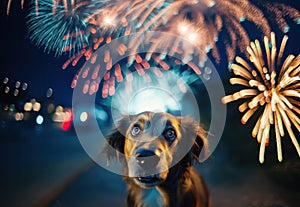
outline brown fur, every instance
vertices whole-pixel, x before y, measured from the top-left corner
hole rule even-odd
[[[128,207],[160,206],[177,207],[210,207],[209,193],[205,183],[192,165],[194,160],[199,157],[201,150],[206,150],[207,141],[206,138],[207,134],[203,128],[197,123],[191,119],[186,117],[176,117],[166,113],[143,112],[142,114],[126,116],[117,123],[115,131],[106,137],[109,144],[116,150],[114,152],[107,151],[108,158],[117,157],[124,165],[124,174],[130,175],[123,178],[127,184],[127,189],[128,193],[126,203]],[[158,180],[156,184],[140,182],[137,178],[135,174],[147,174],[146,169],[137,164],[135,155],[137,155],[140,149],[150,150],[158,160],[156,164],[151,167],[160,172],[155,174],[155,181]],[[180,150],[183,145],[181,143],[187,143],[190,150],[177,163],[173,163]],[[138,135],[135,134],[133,128],[138,126],[141,129]],[[175,133],[171,140],[166,131],[170,131]],[[125,154],[125,159],[120,158],[119,153]]]

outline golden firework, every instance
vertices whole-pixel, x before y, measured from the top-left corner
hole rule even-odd
[[[241,99],[245,100],[239,107],[239,111],[244,113],[241,121],[244,125],[260,107],[263,109],[252,131],[252,136],[260,143],[259,158],[260,163],[264,162],[265,147],[269,142],[270,132],[274,127],[277,146],[277,155],[280,162],[282,161],[282,154],[281,139],[285,134],[285,128],[300,157],[300,148],[296,136],[299,137],[300,127],[300,120],[299,116],[300,112],[300,53],[296,56],[291,54],[283,61],[281,61],[288,37],[285,35],[282,40],[280,47],[278,52],[276,45],[275,35],[272,31],[270,42],[267,36],[264,37],[264,46],[265,50],[263,51],[258,40],[251,42],[247,49],[249,56],[250,63],[240,57],[235,58],[236,63],[231,65],[231,69],[236,76],[230,79],[230,83],[233,85],[237,84],[243,86],[243,89],[230,95],[223,97],[222,101],[224,104]],[[299,132],[293,132],[297,130]]]

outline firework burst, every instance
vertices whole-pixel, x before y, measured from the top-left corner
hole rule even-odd
[[[199,79],[200,75],[206,80],[210,79],[211,70],[209,66],[204,67],[204,70],[195,63],[198,57],[206,56],[204,54],[200,55],[198,51],[188,42],[187,42],[182,39],[178,40],[178,37],[169,35],[169,39],[174,42],[181,42],[181,50],[172,51],[172,48],[167,48],[163,45],[154,53],[148,53],[148,51],[153,51],[151,48],[153,41],[146,37],[143,40],[143,45],[148,49],[144,49],[139,48],[140,52],[135,53],[131,53],[132,49],[127,47],[128,42],[126,42],[127,38],[122,38],[123,43],[117,42],[113,42],[105,47],[103,50],[103,54],[97,51],[91,55],[87,62],[79,71],[74,78],[71,86],[74,88],[77,84],[79,78],[85,81],[83,88],[83,93],[85,94],[89,93],[91,95],[97,92],[99,88],[98,86],[101,82],[102,94],[103,98],[114,95],[116,86],[126,78],[126,87],[130,92],[131,88],[131,82],[133,78],[133,73],[138,74],[146,83],[150,83],[154,79],[162,77],[164,73],[170,70],[182,77],[188,84],[192,83]],[[181,52],[184,49],[189,50],[191,54],[187,57],[183,56]],[[181,84],[180,90],[184,93],[186,91],[185,87]],[[162,33],[158,33],[155,35],[148,35],[151,37],[164,35]],[[103,79],[100,75],[104,71]],[[197,57],[193,57],[194,54]],[[77,61],[76,59],[71,61]]]
[[[272,31],[270,42],[267,36],[264,37],[264,43],[265,53],[264,53],[258,40],[256,40],[247,47],[247,51],[249,55],[250,64],[245,60],[236,56],[236,63],[232,64],[231,68],[236,77],[229,79],[232,85],[240,85],[245,88],[235,93],[223,97],[222,102],[225,104],[242,99],[245,100],[239,107],[239,111],[244,113],[241,121],[244,125],[252,116],[256,112],[260,109],[263,109],[252,131],[252,136],[260,143],[259,160],[262,164],[264,161],[265,146],[268,146],[271,131],[274,127],[277,146],[277,152],[278,160],[282,162],[282,156],[281,137],[285,136],[285,128],[300,157],[300,148],[296,137],[299,138],[300,126],[300,117],[299,119],[300,110],[300,55],[295,56],[291,54],[282,62],[283,53],[288,37],[284,36],[278,52],[276,45],[275,34]],[[297,130],[296,135],[293,129]]]
[[[257,2],[257,6],[249,1],[241,0],[212,0],[196,1],[192,0],[162,1],[150,0],[152,1],[143,1],[136,5],[145,4],[149,5],[149,10],[153,9],[152,13],[147,12],[143,13],[144,18],[141,18],[144,22],[139,21],[138,25],[142,25],[139,31],[143,32],[149,30],[169,32],[186,38],[192,42],[203,51],[207,53],[211,52],[216,62],[220,62],[220,56],[217,45],[221,41],[225,46],[227,56],[229,63],[234,59],[236,49],[242,50],[250,43],[248,33],[242,22],[248,21],[255,25],[266,35],[270,33],[269,21],[274,21],[284,33],[290,29],[286,19],[291,19],[298,24],[300,23],[300,13],[295,9],[286,5],[280,4],[261,3]],[[272,17],[268,19],[263,10]],[[132,6],[131,11],[136,11],[136,6]],[[155,14],[151,19],[147,14]],[[161,38],[162,43],[166,40]],[[154,10],[159,7],[161,9]],[[146,16],[150,21],[148,22]]]
[[[234,59],[236,50],[244,50],[249,43],[248,32],[244,25],[244,21],[254,25],[265,35],[270,33],[270,22],[274,21],[283,32],[287,32],[289,28],[288,22],[300,23],[300,13],[295,9],[282,3],[268,3],[257,0],[253,1],[241,0],[205,0],[201,1],[189,0],[125,0],[121,1],[87,0],[82,1],[76,0],[35,0],[31,9],[28,22],[31,40],[48,53],[53,52],[57,57],[68,52],[70,57],[62,67],[64,69],[70,65],[74,66],[82,59],[93,61],[98,58],[93,53],[100,47],[119,37],[128,36],[133,38],[125,45],[118,45],[114,46],[120,54],[125,54],[126,50],[131,50],[131,54],[143,47],[145,34],[152,31],[175,35],[179,37],[177,42],[165,35],[149,37],[148,40],[152,45],[144,58],[143,63],[156,58],[156,55],[151,53],[159,48],[172,48],[172,51],[165,51],[165,53],[180,53],[184,64],[190,62],[195,56],[190,48],[186,49],[181,39],[185,39],[205,53],[210,53],[216,62],[221,61],[219,46],[225,46],[228,61],[230,62]],[[113,69],[112,60],[108,52],[104,60],[108,76],[117,80],[124,79],[118,68],[115,73]],[[99,73],[99,66],[79,71],[71,85],[75,87],[77,75],[94,74]],[[198,62],[192,68],[204,67],[207,57],[203,55],[196,57]],[[127,65],[141,65],[140,59],[135,56],[128,57]],[[155,59],[166,67],[163,55]],[[266,13],[272,18],[267,18]],[[91,79],[90,83],[96,80]],[[129,34],[137,34],[132,36]]]
[[[97,29],[91,22],[94,22],[93,14],[101,8],[105,4],[101,1],[88,0],[84,1],[67,1],[39,0],[31,6],[28,18],[28,28],[31,40],[39,47],[43,47],[45,52],[49,53],[54,52],[54,56],[59,56],[67,52],[68,52],[72,55],[89,45],[91,40],[91,36],[96,33]]]
[[[243,25],[243,22],[247,21],[254,24],[266,35],[270,33],[269,21],[274,21],[283,32],[287,32],[289,28],[287,21],[291,20],[299,24],[300,22],[300,15],[297,10],[289,6],[278,3],[262,3],[254,0],[255,4],[244,0],[205,0],[201,1],[189,0],[153,0],[97,1],[93,0],[85,1],[39,0],[35,0],[35,8],[31,13],[31,18],[40,13],[39,8],[44,10],[44,15],[49,23],[49,28],[35,29],[44,24],[46,19],[40,18],[32,22],[32,28],[36,30],[36,36],[41,35],[51,27],[50,22],[53,21],[52,25],[65,24],[72,28],[77,27],[79,20],[79,25],[84,25],[84,27],[79,29],[83,37],[91,37],[87,44],[78,44],[75,49],[78,53],[88,57],[94,51],[102,44],[108,43],[114,38],[138,32],[157,31],[166,32],[186,38],[206,53],[211,53],[215,60],[219,63],[220,57],[217,44],[220,42],[225,45],[228,61],[232,61],[238,48],[242,50],[249,44],[248,32]],[[59,41],[65,42],[68,37],[72,39],[77,33],[72,29],[63,30],[64,38],[57,38],[56,32],[52,35]],[[61,47],[55,47],[55,42],[38,41],[39,43],[49,45],[48,48],[57,49],[61,51]],[[70,22],[70,13],[77,16]],[[44,2],[48,2],[47,11],[42,8],[44,8]],[[58,18],[51,18],[48,16],[60,16],[66,17]],[[163,37],[159,39],[163,44],[166,41]],[[271,18],[267,18],[263,11],[265,11]],[[68,47],[65,48],[64,52],[69,52]],[[131,43],[137,45],[134,39]],[[59,23],[60,20],[65,23]],[[84,30],[85,27],[89,28]]]
[[[124,54],[127,49],[134,53],[144,46],[144,41],[151,42],[151,46],[143,62],[153,59],[152,52],[159,48],[172,48],[171,51],[165,50],[165,53],[171,54],[175,51],[180,54],[184,63],[190,62],[195,56],[191,47],[185,47],[184,39],[191,43],[205,53],[211,53],[217,63],[220,59],[220,57],[217,45],[221,38],[226,49],[228,61],[233,61],[237,47],[243,50],[249,43],[249,38],[246,30],[243,26],[244,21],[251,22],[266,34],[270,32],[270,27],[267,19],[261,10],[253,4],[247,1],[234,1],[230,0],[224,1],[184,1],[180,0],[176,1],[155,1],[151,0],[145,1],[138,0],[136,1],[125,1],[112,3],[100,12],[93,14],[93,25],[98,26],[100,32],[93,34],[93,41],[88,45],[73,56],[63,65],[63,69],[67,68],[70,64],[75,66],[80,59],[90,60],[93,56],[94,51],[104,44],[109,44],[113,38],[123,36],[127,36],[133,33],[137,34],[125,45],[114,46],[119,52]],[[283,31],[287,32],[289,27],[285,19],[292,19],[294,22],[299,23],[300,15],[297,10],[288,6],[281,4],[261,4],[266,11],[274,16],[274,20]],[[198,61],[195,67],[204,67],[207,57],[202,55],[196,59]],[[136,64],[140,66],[140,58],[135,60],[136,55],[128,58],[128,65]],[[148,35],[147,41],[144,34],[149,31],[155,31],[164,32],[158,37]],[[168,35],[163,34],[174,34],[179,37],[178,40],[170,39]],[[108,70],[108,76],[112,78],[115,74]],[[72,86],[75,86],[77,75],[74,80]],[[111,68],[110,61],[107,64],[107,68]],[[120,79],[122,75],[118,75],[114,79]],[[164,63],[162,55],[159,62]],[[96,66],[96,74],[99,69]],[[88,70],[91,74],[93,69]],[[116,81],[111,81],[112,85]]]

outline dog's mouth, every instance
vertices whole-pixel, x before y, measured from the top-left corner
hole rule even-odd
[[[137,183],[137,184],[147,187],[152,187],[157,185],[161,183],[162,181],[162,180],[159,175],[155,174],[156,175],[152,175],[140,177],[136,177],[135,180]]]

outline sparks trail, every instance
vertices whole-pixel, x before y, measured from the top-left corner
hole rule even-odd
[[[93,39],[93,35],[97,32],[98,26],[93,24],[93,14],[105,5],[102,1],[89,0],[81,1],[65,1],[43,0],[38,0],[35,4],[31,5],[29,12],[27,24],[28,24],[28,29],[30,36],[30,40],[39,47],[43,48],[46,53],[54,53],[55,56],[60,56],[68,52],[72,56],[78,56],[84,50],[90,46]]]
[[[274,22],[284,32],[288,32],[290,28],[287,21],[291,20],[298,24],[300,23],[300,14],[295,8],[279,3],[269,3],[258,1],[251,2],[246,0],[205,0],[201,1],[187,0],[179,0],[175,1],[167,0],[146,0],[105,1],[87,0],[83,1],[73,0],[69,1],[55,0],[37,0],[32,7],[29,18],[29,24],[33,35],[32,39],[36,42],[38,46],[43,46],[47,52],[55,51],[55,55],[61,55],[68,52],[75,55],[83,50],[92,52],[102,45],[109,43],[112,39],[138,32],[157,31],[167,32],[185,38],[207,53],[211,53],[217,63],[221,60],[217,44],[219,42],[223,43],[226,49],[228,61],[231,62],[234,58],[236,50],[238,49],[243,51],[249,43],[248,30],[244,27],[243,22],[247,21],[252,23],[257,26],[260,31],[266,35],[270,33],[270,29],[269,22]],[[159,44],[174,44],[167,41],[162,37],[153,43],[153,49]],[[137,45],[142,44],[134,38],[131,43]],[[50,37],[50,41],[46,41],[44,33]],[[59,37],[55,30],[60,32]],[[271,18],[266,17],[266,13]],[[42,16],[39,18],[34,18],[37,16]],[[51,27],[56,28],[51,30]]]
[[[252,131],[252,135],[260,144],[259,160],[262,164],[264,161],[265,146],[269,144],[270,132],[274,127],[276,137],[278,161],[282,161],[282,156],[281,137],[285,136],[285,128],[300,157],[300,148],[296,137],[299,138],[300,126],[300,117],[299,119],[300,110],[300,55],[295,56],[291,54],[283,61],[282,60],[284,50],[288,37],[285,35],[278,50],[275,39],[275,33],[271,32],[271,41],[266,35],[264,38],[264,52],[258,40],[256,40],[247,47],[247,51],[249,54],[249,61],[243,59],[239,57],[235,58],[236,63],[232,64],[231,68],[236,77],[230,79],[231,85],[241,85],[243,89],[230,95],[223,97],[222,102],[226,104],[233,101],[245,100],[239,107],[239,111],[244,113],[241,121],[244,125],[259,109],[263,109]],[[294,127],[299,133],[293,131]]]
[[[115,87],[125,79],[128,82],[126,87],[129,89],[132,87],[130,85],[132,73],[136,72],[138,76],[142,77],[143,81],[150,83],[153,79],[161,78],[165,72],[171,70],[176,73],[181,77],[189,84],[194,82],[200,78],[201,70],[197,65],[192,62],[184,63],[178,59],[167,55],[162,59],[159,58],[159,54],[156,53],[152,55],[150,59],[145,59],[146,54],[138,54],[134,55],[134,60],[128,65],[128,58],[124,58],[119,62],[111,66],[112,59],[108,50],[104,52],[103,59],[93,61],[89,60],[92,65],[93,70],[91,70],[91,66],[83,66],[78,74],[74,78],[72,84],[72,88],[76,87],[77,81],[79,77],[83,79],[85,83],[83,89],[83,93],[88,94],[86,93],[93,94],[97,92],[99,88],[102,89],[101,93],[103,98],[114,95]],[[100,72],[101,68],[104,68],[105,72],[102,80],[100,80]],[[183,92],[187,90],[182,85],[180,88]],[[101,87],[95,87],[94,84],[100,84]],[[95,80],[92,83],[91,80]],[[95,53],[92,55],[96,55]],[[89,88],[93,87],[93,89]]]

